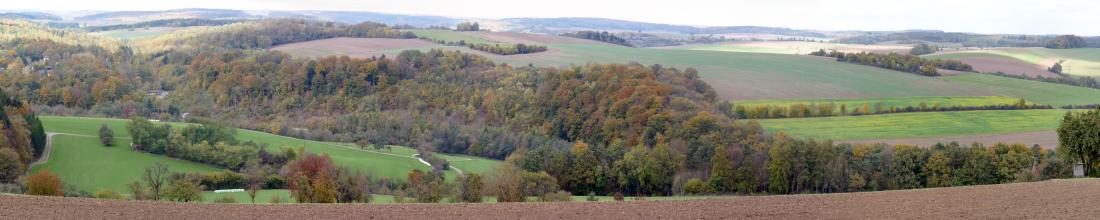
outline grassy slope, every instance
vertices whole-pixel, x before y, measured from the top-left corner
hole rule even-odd
[[[1052,130],[1057,128],[1066,110],[1018,110],[1014,111],[985,111],[909,113],[861,116],[778,119],[758,120],[767,131],[783,131],[795,137],[839,140],[875,139],[942,136],[976,134],[990,134]]]
[[[220,168],[178,160],[167,157],[130,151],[126,126],[127,120],[115,119],[43,116],[42,120],[46,126],[47,131],[92,136],[84,137],[61,135],[56,136],[55,148],[48,163],[35,167],[35,171],[47,167],[61,174],[64,180],[88,191],[109,188],[125,192],[124,184],[138,179],[143,168],[158,162],[169,164],[173,171],[208,172],[220,170]],[[296,148],[301,147],[310,152],[329,154],[337,164],[378,176],[390,178],[403,178],[410,170],[417,169],[425,170],[429,168],[410,155],[413,153],[392,155],[386,152],[376,152],[357,149],[354,145],[304,140],[247,130],[238,130],[238,139],[267,144],[271,147],[291,146]],[[492,169],[499,161],[476,157],[454,156],[463,160],[454,162],[455,166],[464,171],[478,173]],[[106,123],[115,131],[117,147],[107,148],[100,145],[95,137],[100,125]],[[394,152],[415,152],[408,148],[393,145]],[[113,158],[117,160],[104,160],[92,159],[88,156]],[[176,127],[183,127],[182,123],[171,123]],[[456,172],[450,171],[447,176],[453,177]]]
[[[792,104],[835,104],[838,110],[840,105],[844,105],[850,110],[866,104],[873,108],[877,104],[881,104],[884,110],[893,107],[903,108],[911,106],[918,107],[923,103],[930,107],[937,104],[941,107],[966,106],[1012,105],[1018,102],[1018,98],[995,96],[980,96],[978,97],[914,97],[892,98],[852,99],[804,99],[782,100],[757,100],[741,101],[735,102],[736,105],[751,106],[761,106],[765,105],[780,106],[788,106]]]
[[[953,83],[967,87],[978,88],[992,92],[998,95],[1023,98],[1030,101],[1035,101],[1042,104],[1049,104],[1057,107],[1060,106],[1074,104],[1100,104],[1100,90],[1059,84],[1024,80],[981,74],[964,74],[955,76],[941,77]]]
[[[95,136],[99,126],[98,120],[72,120],[65,118],[43,116],[42,120],[47,131],[81,135],[87,136],[78,136],[61,134],[54,136],[53,148],[48,162],[32,168],[32,172],[37,172],[43,169],[48,169],[60,175],[63,181],[86,191],[93,192],[100,189],[112,189],[119,192],[129,192],[124,184],[139,180],[144,168],[158,163],[167,164],[172,172],[215,172],[223,169],[207,165],[179,160],[168,157],[138,152],[129,149],[130,140],[125,131],[125,123],[107,123],[115,132],[115,147],[104,147]]]

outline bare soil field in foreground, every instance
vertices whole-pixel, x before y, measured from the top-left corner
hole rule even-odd
[[[76,198],[37,197],[13,195],[0,195],[0,218],[5,219],[747,219],[1008,219],[1095,219],[1100,213],[1095,204],[1100,201],[1100,179],[1074,179],[1012,184],[859,193],[775,196],[754,196],[676,201],[532,203],[482,204],[396,204],[390,205],[326,204],[252,205],[174,203],[139,201],[122,201]]]
[[[893,145],[902,144],[915,145],[925,147],[929,147],[937,143],[957,142],[964,146],[968,146],[972,143],[977,142],[991,145],[1000,142],[1012,144],[1024,144],[1029,147],[1037,144],[1044,148],[1052,149],[1056,148],[1059,142],[1057,133],[1053,131],[1039,131],[1035,132],[1026,132],[1003,134],[975,135],[948,136],[940,137],[914,138],[884,139],[836,141],[838,143],[884,143]]]

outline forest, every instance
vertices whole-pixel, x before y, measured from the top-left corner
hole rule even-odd
[[[26,31],[42,37],[4,35],[0,44],[0,61],[6,62],[0,88],[44,114],[102,116],[124,118],[140,117],[177,121],[184,115],[243,128],[315,140],[410,146],[429,151],[464,154],[507,160],[488,185],[503,199],[535,195],[549,200],[563,195],[669,195],[686,193],[743,194],[769,193],[782,194],[884,190],[1029,181],[1065,176],[1067,167],[1053,151],[1008,144],[962,147],[952,143],[933,147],[835,144],[829,141],[799,140],[781,134],[768,134],[754,121],[737,120],[718,109],[717,94],[695,68],[672,68],[634,63],[576,65],[560,67],[514,66],[493,62],[479,55],[444,50],[405,51],[395,56],[360,59],[338,56],[304,59],[265,49],[274,45],[339,36],[409,38],[416,36],[375,23],[351,25],[287,19],[241,23],[171,35],[123,46],[115,44],[75,44],[85,36],[54,31]],[[136,150],[221,166],[241,173],[250,171],[249,158],[272,157],[259,165],[288,168],[286,183],[300,201],[357,201],[355,196],[337,198],[336,180],[356,186],[359,177],[332,167],[326,156],[297,152],[294,160],[284,148],[267,154],[265,148],[223,137],[220,125],[198,125],[177,131],[135,119],[130,126]],[[935,67],[968,71],[966,64],[898,55],[832,53],[826,54],[842,61],[877,65],[936,76]],[[437,171],[411,172],[398,191],[415,193],[419,201],[437,201],[446,187]],[[42,29],[30,24],[7,25],[10,29]],[[200,180],[180,182],[185,190]],[[466,177],[461,182],[480,182]],[[693,187],[706,181],[706,187]]]

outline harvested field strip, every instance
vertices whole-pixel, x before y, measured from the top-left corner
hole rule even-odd
[[[987,146],[997,143],[1018,144],[1023,144],[1029,147],[1036,145],[1044,148],[1055,149],[1059,143],[1058,137],[1056,131],[1039,131],[1035,132],[1027,132],[1000,134],[976,135],[962,135],[935,137],[917,138],[881,139],[857,140],[849,140],[835,141],[839,143],[850,143],[854,144],[865,143],[873,144],[874,143],[883,143],[892,145],[903,144],[927,147],[940,143],[957,142],[964,146],[968,146],[973,143],[982,143]]]
[[[1051,109],[1053,110],[1011,110],[989,111],[935,112],[906,113],[875,115],[805,118],[775,119],[758,120],[765,129],[771,132],[781,131],[796,137],[823,140],[849,140],[929,137],[963,135],[999,134],[1034,131],[1051,131],[1057,128],[1066,110]]]
[[[845,106],[847,111],[851,111],[865,104],[873,109],[876,105],[880,105],[885,111],[893,107],[899,108],[912,107],[919,107],[923,104],[928,107],[938,106],[941,107],[950,107],[963,106],[963,107],[984,106],[1014,105],[1020,100],[1018,98],[995,96],[979,96],[975,97],[913,97],[891,98],[846,99],[804,99],[782,100],[756,100],[740,101],[734,102],[735,105],[748,107],[761,106],[777,106],[784,107],[794,104],[834,104],[838,113],[841,105]]]
[[[400,204],[384,205],[362,204],[316,204],[270,205],[172,203],[157,202],[101,200],[80,198],[39,197],[16,195],[0,195],[0,203],[6,206],[0,210],[0,216],[16,219],[139,219],[344,219],[350,218],[367,219],[692,219],[715,218],[811,219],[826,218],[853,219],[946,219],[950,218],[981,219],[1023,218],[1030,219],[1068,218],[1073,219],[1090,219],[1100,215],[1100,210],[1093,207],[1100,192],[1100,179],[1074,179],[1025,183],[875,192],[804,195],[729,197],[714,199],[671,201],[545,203],[467,204]]]

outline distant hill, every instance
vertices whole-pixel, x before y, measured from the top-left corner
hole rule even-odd
[[[299,17],[353,24],[367,21],[393,25],[408,25],[417,27],[440,26],[454,26],[463,20],[460,19],[438,16],[405,15],[370,12],[338,11],[276,11],[267,15],[270,17]]]
[[[0,18],[14,19],[35,20],[41,20],[54,21],[61,20],[63,19],[59,16],[47,13],[39,12],[7,12],[3,13],[0,13]]]
[[[821,32],[785,28],[754,26],[735,26],[701,27],[640,22],[600,18],[510,18],[500,20],[509,26],[509,31],[556,34],[587,30],[625,31],[630,32],[663,32],[683,34],[719,34],[736,33],[769,34],[788,36],[813,37],[823,38],[827,36]]]
[[[157,20],[176,19],[241,19],[260,18],[244,11],[223,9],[172,9],[174,10],[154,11],[119,11],[99,13],[77,17],[71,20],[84,24],[95,26],[126,24],[130,24]]]

